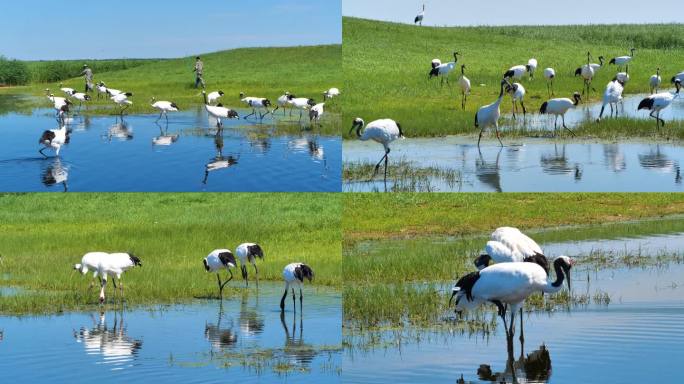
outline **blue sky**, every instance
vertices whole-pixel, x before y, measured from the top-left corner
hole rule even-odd
[[[239,47],[341,44],[341,0],[132,0],[79,0],[21,0],[3,2],[0,41],[0,55],[24,60],[102,58],[157,58],[178,57]]]
[[[455,26],[460,25],[510,25],[627,23],[684,22],[684,14],[681,10],[681,0],[660,0],[652,3],[642,0],[509,0],[343,0],[342,10],[343,15],[398,22],[412,23],[415,16],[425,3],[426,13],[423,25]]]

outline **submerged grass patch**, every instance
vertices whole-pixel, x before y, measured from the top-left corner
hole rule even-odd
[[[607,63],[610,58],[628,54],[631,47],[636,47],[635,58],[628,68],[631,79],[626,88],[625,94],[648,92],[648,78],[660,67],[664,86],[670,87],[669,78],[682,70],[675,64],[684,61],[683,24],[548,26],[468,27],[425,27],[345,17],[343,21],[343,66],[347,95],[343,102],[344,122],[350,126],[354,117],[363,117],[367,122],[377,118],[391,117],[401,123],[407,137],[437,136],[472,133],[478,131],[474,126],[474,115],[478,107],[495,101],[498,96],[500,79],[505,71],[513,65],[525,64],[533,55],[540,63],[534,80],[524,79],[520,81],[527,90],[525,104],[529,111],[538,111],[541,104],[549,98],[542,72],[545,67],[552,67],[557,71],[554,83],[555,97],[571,97],[572,93],[582,89],[582,79],[574,76],[575,69],[586,62],[586,52],[591,51],[597,63],[600,55],[606,57],[606,64],[595,76],[593,83],[598,92],[591,94],[590,101],[600,101],[605,84],[618,72],[616,67]],[[450,77],[451,85],[440,86],[439,79],[428,80],[431,59],[451,60],[454,50],[461,54],[456,69]],[[471,81],[472,90],[465,109],[461,109],[461,92],[456,82],[460,74],[460,64],[466,64],[466,75]],[[508,95],[502,105],[502,112],[507,113],[511,107]],[[651,131],[645,125],[643,131],[634,131],[639,137]],[[344,138],[352,138],[345,131]]]
[[[434,181],[438,180],[452,188],[458,184],[461,180],[461,176],[459,171],[435,166],[421,167],[403,157],[397,161],[389,163],[388,170],[388,180],[387,178],[388,191],[395,192],[434,192],[438,190],[438,187],[434,186]],[[344,164],[343,175],[344,182],[349,183],[357,183],[382,181],[384,177],[384,168],[381,166],[376,176],[372,178],[375,168],[376,163],[366,162],[352,162]]]
[[[85,253],[93,250],[133,252],[143,260],[143,267],[126,272],[124,278],[127,304],[172,303],[191,299],[217,296],[216,276],[203,271],[202,259],[212,250],[218,248],[233,248],[243,242],[259,242],[265,250],[265,259],[258,262],[260,281],[281,281],[282,268],[290,262],[299,261],[309,263],[316,273],[315,284],[334,286],[341,284],[340,267],[340,196],[333,194],[271,194],[265,193],[243,194],[195,194],[146,193],[142,194],[78,194],[60,195],[34,194],[0,194],[0,252],[2,259],[3,285],[16,287],[22,290],[15,295],[0,297],[0,314],[45,313],[91,308],[97,301],[97,287],[91,292],[86,291],[92,275],[82,276],[71,268]],[[239,271],[234,269],[235,285],[241,286]],[[249,267],[250,279],[254,281],[254,269]],[[223,291],[226,296],[233,294],[233,288]]]

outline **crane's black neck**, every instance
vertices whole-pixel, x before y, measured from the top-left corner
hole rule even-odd
[[[554,268],[556,275],[556,281],[552,282],[552,286],[557,288],[561,286],[563,283],[565,278],[565,274],[562,267],[561,262],[562,264],[562,259],[556,259],[554,262]]]

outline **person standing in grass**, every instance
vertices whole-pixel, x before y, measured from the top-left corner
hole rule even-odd
[[[84,76],[85,82],[85,93],[89,93],[88,92],[93,90],[93,73],[92,71],[87,64],[84,64],[82,73],[80,74]]]
[[[205,89],[205,83],[203,79],[203,63],[200,58],[201,57],[197,56],[193,72],[195,72],[196,77],[195,84],[195,88],[197,88],[201,84],[203,89]]]

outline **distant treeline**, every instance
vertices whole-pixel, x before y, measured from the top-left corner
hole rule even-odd
[[[155,59],[131,59],[109,60],[75,60],[53,61],[31,61],[27,62],[16,60],[11,60],[0,55],[0,85],[25,85],[31,83],[47,83],[61,81],[79,76],[82,72],[84,63],[87,63],[96,75],[101,73],[128,69],[159,60]]]

